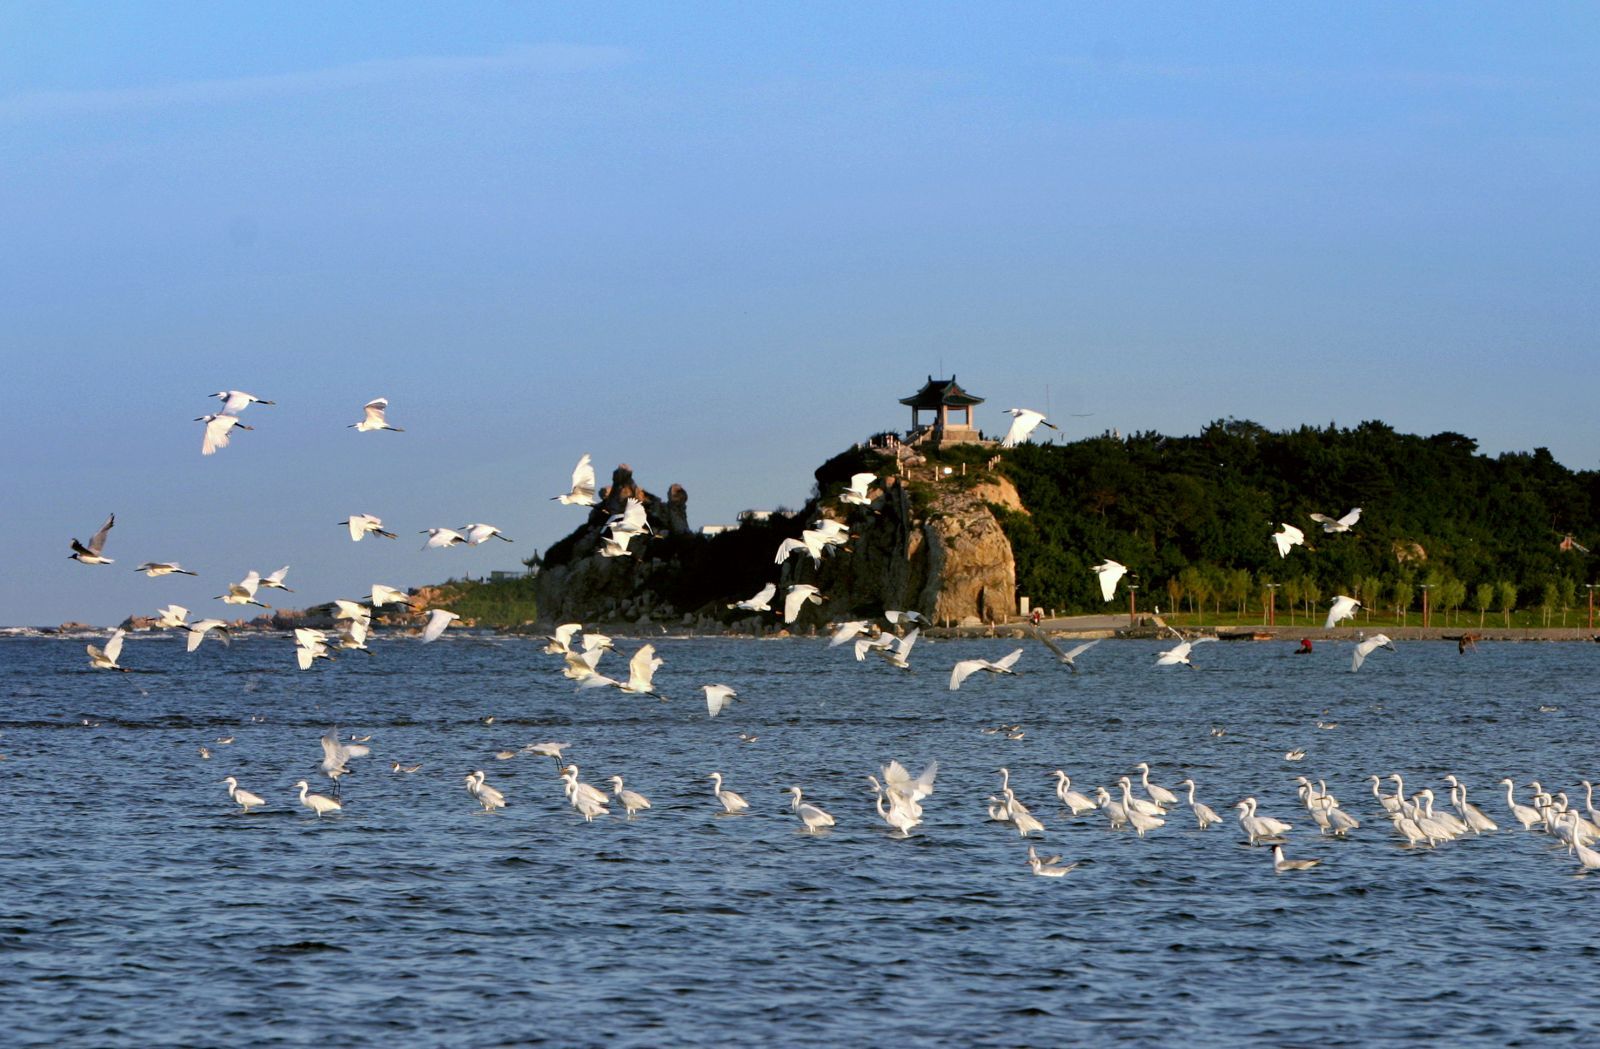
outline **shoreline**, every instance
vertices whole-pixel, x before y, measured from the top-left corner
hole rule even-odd
[[[1481,642],[1600,642],[1600,630],[1592,633],[1585,627],[1518,628],[1486,627],[1336,627],[1223,625],[1194,627],[1184,631],[1185,636],[1215,636],[1218,640],[1293,643],[1301,641],[1347,642],[1382,632],[1394,641],[1430,641],[1454,643],[1468,633]],[[827,626],[810,627],[792,632],[780,626],[760,632],[730,628],[710,629],[695,625],[617,621],[584,624],[590,631],[627,638],[716,638],[762,640],[789,638],[827,637]],[[1164,640],[1173,638],[1175,629],[1144,616],[1138,626],[1128,626],[1127,616],[1080,616],[1043,619],[1037,629],[1051,638],[1090,640],[1095,639]],[[933,639],[1032,638],[1034,629],[1025,619],[995,624],[923,627],[921,635]],[[113,628],[70,624],[48,627],[0,626],[0,638],[47,638],[70,639],[100,635]],[[524,624],[514,627],[470,627],[461,629],[503,637],[546,638],[552,628],[544,625]],[[270,626],[240,625],[231,628],[236,635],[288,636],[292,631]],[[130,636],[163,634],[159,628],[129,630]],[[420,636],[420,629],[401,629],[389,636]]]

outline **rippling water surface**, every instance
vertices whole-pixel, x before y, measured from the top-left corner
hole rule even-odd
[[[1596,776],[1593,644],[1494,645],[1462,658],[1450,644],[1405,644],[1350,675],[1348,645],[1294,658],[1287,644],[1214,644],[1195,650],[1200,670],[1152,667],[1155,643],[1107,641],[1087,654],[1076,677],[1031,645],[1014,679],[980,675],[954,694],[944,686],[955,659],[1005,654],[1007,640],[922,642],[908,674],[811,640],[657,640],[666,703],[605,691],[576,694],[531,640],[453,637],[432,646],[394,640],[298,673],[287,639],[250,638],[187,655],[175,638],[130,638],[120,674],[89,670],[81,640],[0,640],[0,814],[8,846],[0,877],[0,997],[6,1044],[107,1045],[844,1045],[1167,1045],[1594,1044],[1599,884],[1544,835],[1520,830],[1493,785],[1506,775],[1572,791]],[[1183,808],[1143,841],[1094,815],[1068,820],[1054,800],[1050,769],[1066,768],[1080,789],[1109,785],[1143,759],[1169,788],[1189,774],[1226,823],[1202,834]],[[1502,833],[1409,850],[1379,817],[1363,776],[1394,771],[1446,798],[1445,772],[1461,775]],[[565,802],[550,759],[492,755],[547,739],[564,740],[590,783],[620,772],[655,805],[637,818],[583,821]],[[924,826],[900,841],[876,818],[865,776],[890,759],[941,767]],[[292,783],[316,777],[320,736],[331,727],[374,738],[344,788],[345,812],[320,820],[298,804]],[[1083,864],[1061,880],[1032,877],[1017,833],[984,815],[1000,766],[1047,828],[1039,847]],[[1287,851],[1324,862],[1306,874],[1275,874],[1268,850],[1245,846],[1229,806],[1247,793],[1296,826]],[[1322,839],[1293,794],[1296,774],[1324,779],[1363,825],[1347,842]],[[785,807],[791,783],[837,817],[833,831],[807,836]],[[512,801],[507,812],[483,815],[461,782],[476,767]],[[749,815],[720,817],[706,776],[717,770],[753,804]],[[708,720],[698,685],[730,683],[745,701]],[[270,805],[241,815],[220,780],[231,773]],[[1022,723],[1022,741],[980,731],[1001,722]],[[390,772],[390,760],[424,764],[415,776]]]

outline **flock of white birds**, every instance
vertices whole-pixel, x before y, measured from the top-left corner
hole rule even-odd
[[[1190,777],[1175,784],[1177,792],[1153,781],[1149,763],[1132,765],[1139,778],[1124,774],[1115,780],[1115,792],[1097,785],[1089,795],[1077,790],[1065,769],[1052,770],[1057,813],[1041,815],[1019,798],[1008,767],[995,769],[1000,783],[986,801],[987,818],[1026,839],[1046,833],[1046,821],[1099,821],[1109,831],[1131,830],[1139,837],[1163,831],[1184,808],[1202,833],[1227,822],[1196,796],[1196,782]],[[1373,810],[1408,848],[1436,848],[1463,838],[1498,832],[1501,826],[1468,799],[1468,786],[1453,774],[1443,776],[1452,812],[1437,806],[1432,788],[1407,794],[1401,773],[1370,777]],[[1510,818],[1527,831],[1539,829],[1553,837],[1584,870],[1600,869],[1600,852],[1591,847],[1600,837],[1600,813],[1593,808],[1593,787],[1587,780],[1582,811],[1563,793],[1530,782],[1531,804],[1517,802],[1513,780],[1501,779]],[[584,781],[579,765],[564,758],[569,742],[542,741],[494,754],[501,761],[530,756],[553,758],[567,803],[587,822],[618,813],[629,820],[652,808],[649,797],[626,786],[623,775],[608,776],[609,791]],[[924,801],[934,794],[939,763],[931,762],[915,777],[897,761],[865,777],[873,795],[873,813],[893,838],[906,838],[925,822]],[[316,768],[331,782],[333,795],[312,793],[308,779],[294,783],[299,802],[319,818],[344,810],[338,789],[353,760],[370,755],[369,736],[342,739],[333,730],[321,738],[322,758]],[[1286,857],[1283,847],[1296,823],[1262,812],[1258,800],[1250,795],[1234,805],[1239,835],[1251,846],[1270,846],[1274,870],[1283,873],[1312,870],[1323,860]],[[1322,782],[1301,775],[1294,780],[1304,816],[1323,838],[1344,839],[1364,826]],[[820,834],[838,825],[835,816],[805,795],[800,786],[789,786],[780,792],[789,796],[788,810],[805,834]],[[586,661],[573,655],[611,648],[609,639],[568,626],[545,649],[563,655],[569,669]],[[750,802],[728,786],[721,772],[708,773],[709,814],[735,816],[753,812]],[[488,783],[486,771],[478,768],[462,776],[466,791],[483,812],[493,814],[512,805],[504,791]],[[1060,878],[1079,866],[1058,856],[1041,856],[1030,841],[1026,861],[1035,876]],[[269,806],[264,797],[243,788],[232,775],[224,778],[230,799],[245,813]],[[712,715],[733,696],[728,686],[705,686]],[[416,773],[421,765],[390,764],[394,773]],[[1013,734],[1020,727],[1001,725],[984,732]],[[640,650],[646,663],[657,663],[648,645]],[[1385,781],[1393,784],[1392,794],[1382,791]]]
[[[436,641],[459,616],[445,609],[414,609],[408,592],[377,582],[371,586],[368,602],[335,600],[334,632],[305,628],[294,630],[295,655],[299,669],[308,670],[320,659],[332,659],[334,649],[368,650],[373,613],[387,605],[401,605],[409,612],[426,616],[420,635],[424,642]],[[196,418],[205,424],[201,453],[209,456],[228,446],[235,430],[254,430],[240,420],[240,413],[252,405],[273,405],[277,402],[243,391],[227,390],[211,395],[222,403],[217,412]],[[190,609],[171,603],[157,610],[155,625],[158,629],[186,631],[188,652],[194,652],[209,635],[225,645],[231,643],[230,623],[217,617],[190,621]],[[293,592],[284,582],[290,567],[286,565],[265,576],[253,569],[215,598],[227,604],[272,608],[256,596],[261,589]],[[422,550],[480,545],[492,539],[514,542],[496,526],[479,522],[455,528],[435,527],[419,531],[428,536]],[[117,517],[112,513],[86,544],[73,537],[70,558],[88,566],[114,564],[103,552]],[[594,473],[585,454],[574,473],[571,492],[555,497],[567,505],[595,505]],[[128,672],[119,662],[126,632],[118,627],[103,646],[86,646],[92,668]],[[405,431],[387,421],[388,400],[379,396],[364,405],[362,420],[347,425],[358,432]],[[396,533],[384,529],[381,517],[359,512],[336,524],[346,527],[352,541],[358,542],[370,535],[396,540]],[[146,561],[135,569],[152,578],[177,574],[197,576],[176,561]],[[635,503],[631,500],[628,521],[642,521],[642,508],[633,516]]]
[[[1130,775],[1116,779],[1116,793],[1097,785],[1092,797],[1075,790],[1065,770],[1052,771],[1063,818],[1103,818],[1111,829],[1130,828],[1140,837],[1160,830],[1181,804],[1186,804],[1201,832],[1223,821],[1196,797],[1196,784],[1186,778],[1187,802],[1151,779],[1150,766],[1140,762],[1139,794]],[[1380,776],[1370,777],[1375,804],[1409,846],[1436,847],[1462,837],[1497,831],[1498,826],[1467,798],[1467,787],[1452,775],[1445,777],[1454,813],[1435,808],[1431,789],[1407,796],[1400,774],[1391,774],[1395,792],[1382,794]],[[652,644],[643,644],[629,657],[625,679],[600,673],[601,658],[616,648],[611,638],[571,622],[555,629],[543,651],[561,657],[561,673],[580,690],[607,688],[666,701],[654,684],[662,663]],[[1532,805],[1515,801],[1513,780],[1503,780],[1509,813],[1526,829],[1541,828],[1561,841],[1586,869],[1600,868],[1600,853],[1589,846],[1600,837],[1600,815],[1592,807],[1592,788],[1587,781],[1584,813],[1569,804],[1567,796],[1532,783]],[[306,670],[338,649],[366,650],[374,611],[390,604],[411,607],[407,593],[375,583],[366,602],[336,600],[335,631],[294,630],[297,664]],[[612,775],[608,792],[582,780],[579,765],[563,760],[567,743],[547,741],[496,754],[497,758],[534,755],[553,757],[568,802],[588,822],[619,809],[629,819],[651,808],[649,799]],[[829,648],[850,645],[858,662],[873,654],[906,671],[925,619],[915,611],[888,610],[884,625],[865,619],[833,624]],[[894,760],[869,777],[876,816],[895,836],[906,837],[924,822],[923,801],[933,795],[937,761],[915,776]],[[333,731],[321,738],[323,757],[317,767],[332,785],[333,796],[311,792],[309,780],[297,781],[298,800],[318,817],[341,812],[340,782],[353,760],[370,755],[367,738],[343,740]],[[1286,858],[1281,847],[1292,824],[1261,813],[1253,796],[1235,804],[1240,831],[1251,845],[1272,845],[1274,869],[1281,872],[1310,870],[1320,860]],[[1322,835],[1342,838],[1362,826],[1322,783],[1299,778],[1299,798]],[[210,455],[227,446],[245,408],[275,403],[241,391],[223,391],[220,411],[197,419],[206,424],[201,454]],[[780,565],[802,551],[816,564],[850,538],[844,523],[824,518],[779,547],[774,561]],[[1027,838],[1044,831],[1044,821],[1020,800],[1002,766],[998,792],[988,798],[988,817]],[[626,556],[633,539],[651,533],[642,504],[632,499],[604,525],[600,554]],[[229,642],[228,623],[214,618],[189,621],[189,610],[171,604],[158,611],[157,627],[187,632],[187,650],[194,652],[208,635]],[[270,607],[256,598],[261,589],[289,591],[286,566],[264,576],[253,570],[216,598],[228,604]],[[424,549],[510,540],[494,526],[480,523],[456,528],[430,528]],[[961,659],[950,670],[948,688],[955,690],[975,674],[1012,675],[1025,650],[1017,647],[999,659]],[[789,809],[805,833],[820,833],[836,825],[835,817],[791,785]],[[591,508],[598,503],[592,462],[584,454],[573,473],[569,491],[552,498],[564,504]],[[463,776],[467,792],[485,812],[494,813],[510,803],[481,769]],[[104,552],[116,515],[112,514],[86,545],[73,538],[71,558],[88,565],[113,564]],[[825,600],[813,584],[789,585],[780,615],[792,625],[805,605]],[[748,812],[750,804],[712,771],[710,796],[723,815]],[[92,667],[117,671],[125,633],[118,628],[103,646],[87,646]],[[1014,423],[1002,446],[1013,447],[1046,421],[1041,413],[1013,408]],[[838,499],[844,504],[871,506],[875,474],[855,474]],[[708,716],[715,718],[740,698],[733,686],[702,684]],[[394,539],[378,517],[358,513],[344,521],[354,542],[371,535]],[[1026,863],[1037,876],[1060,878],[1078,866],[1040,855],[1030,843]],[[1107,603],[1129,568],[1109,559],[1092,567]],[[1060,663],[1077,673],[1079,660],[1098,640],[1064,650],[1042,632],[1034,633]],[[401,430],[386,421],[387,399],[367,403],[356,431]],[[1215,637],[1179,638],[1179,644],[1158,654],[1157,665],[1189,665],[1192,648]],[[772,612],[778,584],[768,583],[754,596],[726,607],[758,613]],[[458,616],[445,609],[430,609],[420,639],[434,642]],[[245,813],[265,807],[268,802],[227,776],[228,795]],[[1359,507],[1337,519],[1310,514],[1330,534],[1350,531],[1360,518]],[[1272,538],[1282,556],[1305,541],[1303,531],[1285,523]],[[1360,602],[1336,595],[1325,624],[1329,627],[1353,615]],[[144,562],[136,569],[153,578],[171,574],[195,575],[175,562]],[[1377,647],[1394,647],[1381,633],[1356,645],[1352,671]],[[1020,725],[989,730],[1022,739]],[[391,765],[395,773],[415,773],[421,765]]]

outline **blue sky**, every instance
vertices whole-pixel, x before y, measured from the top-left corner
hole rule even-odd
[[[11,4],[0,6],[0,289],[0,433],[8,458],[0,623],[113,622],[174,600],[210,614],[226,581],[289,563],[298,604],[508,567],[565,534],[579,517],[549,501],[584,451],[606,472],[625,460],[652,491],[685,485],[694,524],[728,522],[740,508],[803,503],[815,464],[853,441],[906,421],[898,400],[941,371],[985,397],[980,425],[1014,404],[1053,410],[1070,438],[1111,428],[1187,433],[1229,414],[1275,427],[1382,419],[1406,432],[1464,431],[1490,453],[1544,446],[1571,467],[1594,469],[1600,158],[1599,12],[1589,5],[535,4]],[[276,399],[218,456],[198,455],[207,394],[230,387]],[[419,528],[498,523],[518,544],[421,553]],[[115,510],[108,569],[75,565],[65,554]],[[405,538],[354,545],[333,523],[355,512],[377,513]],[[381,394],[406,434],[354,434],[361,403]],[[143,559],[183,561],[204,578],[148,580],[130,570]]]

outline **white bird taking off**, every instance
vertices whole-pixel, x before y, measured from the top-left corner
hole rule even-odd
[[[1128,571],[1127,567],[1112,560],[1108,559],[1099,565],[1092,566],[1092,570],[1098,577],[1104,600],[1109,603],[1113,598],[1117,583]]]
[[[1360,603],[1354,599],[1343,595],[1339,595],[1334,598],[1325,622],[1325,629],[1330,629],[1342,620],[1352,618]]]
[[[1340,533],[1350,531],[1359,520],[1362,511],[1360,507],[1356,507],[1337,520],[1319,513],[1312,513],[1308,515],[1310,519],[1321,524],[1325,533]]]
[[[429,618],[423,632],[422,639],[423,643],[429,643],[435,641],[442,635],[452,622],[461,618],[458,614],[442,609],[433,609],[428,612]]]
[[[613,686],[626,693],[655,695],[664,700],[653,688],[653,674],[664,662],[655,656],[654,645],[644,644],[629,661],[629,680],[624,683],[597,673],[581,678],[579,689]],[[708,691],[708,706],[710,702],[710,695]]]
[[[101,553],[104,547],[108,534],[115,522],[115,515],[113,512],[85,547],[75,537],[71,541],[71,548],[74,552],[68,557],[84,564],[107,564],[114,563],[113,559],[103,557]]]
[[[1358,644],[1354,651],[1351,668],[1351,672],[1357,672],[1363,664],[1368,655],[1380,647],[1395,651],[1392,641],[1385,635],[1380,633],[1374,635]]]
[[[565,505],[593,506],[597,504],[595,475],[590,455],[586,453],[579,460],[572,474],[570,492],[550,498]]]
[[[839,500],[844,503],[856,505],[870,506],[872,501],[868,493],[868,487],[878,478],[873,473],[853,473],[848,486],[839,494]]]
[[[974,673],[981,671],[999,674],[1016,674],[1011,668],[1018,660],[1023,652],[1023,648],[1017,648],[1001,659],[993,662],[982,659],[974,659],[957,662],[953,667],[949,681],[949,690],[957,690],[965,680]]]
[[[243,424],[235,415],[219,414],[210,414],[195,419],[206,423],[202,446],[202,454],[208,456],[214,454],[217,450],[228,446],[233,428],[253,431],[253,427]]]
[[[1013,417],[1013,422],[1001,443],[1001,448],[1011,448],[1028,439],[1032,433],[1040,424],[1053,429],[1058,429],[1055,425],[1047,421],[1043,413],[1023,408],[1012,408],[1005,411]]]
[[[347,525],[352,541],[359,541],[369,533],[392,539],[397,538],[396,534],[383,530],[381,518],[368,514],[355,514],[343,521],[337,523]]]
[[[1075,660],[1078,656],[1099,643],[1101,639],[1092,640],[1078,645],[1069,650],[1063,650],[1046,634],[1037,628],[1033,628],[1035,637],[1057,656],[1059,662],[1069,666],[1075,674],[1078,670]]]
[[[212,396],[222,401],[220,413],[226,415],[237,415],[248,406],[253,403],[267,405],[275,405],[274,401],[262,399],[244,391],[234,390],[216,392]]]
[[[1281,523],[1279,532],[1274,533],[1271,537],[1276,545],[1281,558],[1286,558],[1288,552],[1294,546],[1304,544],[1304,531],[1286,523]]]
[[[123,645],[125,631],[118,627],[107,641],[103,650],[93,645],[85,646],[93,668],[128,672],[127,668],[120,667],[117,662]]]
[[[1205,636],[1189,640],[1185,640],[1173,648],[1162,652],[1158,654],[1157,665],[1170,665],[1183,664],[1195,668],[1189,658],[1193,645],[1219,640],[1214,636]]]
[[[889,639],[888,643],[880,648],[880,653],[890,665],[901,669],[910,670],[909,656],[919,636],[920,628],[913,628],[902,637]],[[862,657],[860,640],[857,644],[858,660]]]
[[[185,569],[179,564],[175,562],[169,562],[157,563],[147,562],[138,566],[134,571],[142,571],[149,577],[153,578],[173,574],[180,574],[196,576],[195,572]]]

